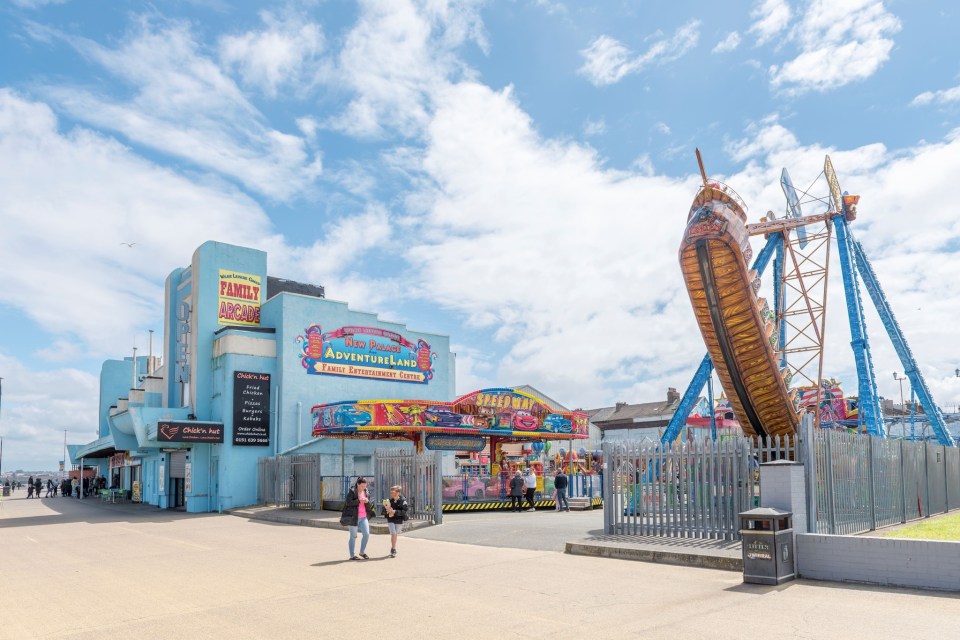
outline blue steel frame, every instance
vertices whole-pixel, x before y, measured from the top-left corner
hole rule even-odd
[[[921,404],[939,443],[946,446],[956,446],[947,430],[941,410],[934,402],[928,387],[901,329],[885,296],[874,271],[861,245],[851,236],[850,240],[858,269],[877,310],[886,331],[903,366],[912,388]]]
[[[882,436],[885,432],[870,349],[863,316],[863,306],[858,283],[856,266],[853,260],[851,248],[852,238],[842,211],[832,218],[836,231],[839,257],[846,301],[847,312],[851,333],[851,345],[857,368],[859,396],[858,408],[868,434]]]

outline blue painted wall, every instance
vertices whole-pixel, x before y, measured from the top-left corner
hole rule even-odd
[[[448,401],[455,397],[455,360],[448,336],[412,330],[398,323],[380,321],[376,314],[351,310],[346,303],[285,292],[266,302],[267,256],[262,251],[207,241],[196,250],[189,268],[174,270],[166,280],[164,344],[164,393],[146,393],[140,414],[129,418],[155,425],[159,417],[183,419],[190,413],[198,420],[224,423],[224,444],[173,445],[175,449],[189,447],[188,460],[191,466],[191,489],[186,496],[186,509],[195,513],[255,504],[257,497],[257,459],[312,441],[312,406],[342,400],[384,398]],[[326,332],[345,326],[373,327],[401,334],[410,341],[425,340],[436,355],[433,378],[425,384],[325,375],[310,375],[302,365],[298,339],[310,325],[320,325]],[[270,446],[233,446],[233,380],[237,370],[271,374]],[[260,276],[262,285],[261,329],[274,328],[274,333],[218,324],[219,273],[221,269]],[[105,361],[101,374],[100,434],[109,433],[109,408],[129,393],[133,364],[128,359]],[[143,502],[166,508],[169,494],[158,492],[158,468],[163,466],[169,488],[169,453],[160,450],[171,446],[151,439],[136,448],[143,453],[141,482]],[[346,440],[346,474],[370,473],[374,448],[413,446],[404,442]],[[226,352],[214,359],[215,341],[230,336],[253,339],[260,346],[274,342],[276,356]],[[341,441],[326,438],[297,451],[322,453],[322,474],[340,475]],[[181,386],[178,379],[177,343],[180,332],[188,336],[190,390],[186,407],[180,408]],[[182,300],[190,302],[189,330],[185,331],[176,315]],[[138,372],[146,374],[146,357],[137,359]]]

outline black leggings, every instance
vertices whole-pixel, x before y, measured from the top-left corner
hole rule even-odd
[[[522,504],[523,496],[511,495],[511,510],[515,509],[519,510],[522,508]]]
[[[535,508],[534,501],[535,488],[526,488],[526,499],[528,504],[531,509]]]

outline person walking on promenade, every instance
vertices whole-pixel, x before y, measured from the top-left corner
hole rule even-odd
[[[27,486],[27,498],[29,499],[33,497],[34,484],[33,483],[33,477],[31,476],[28,481]]]
[[[556,491],[556,511],[570,511],[569,504],[567,497],[568,478],[563,472],[562,468],[557,467],[554,483]]]
[[[374,506],[371,502],[367,490],[367,483],[364,477],[359,477],[354,486],[350,488],[345,499],[340,524],[349,527],[350,536],[348,546],[351,560],[370,559],[365,551],[370,535],[368,518],[374,516]],[[358,530],[362,535],[359,555],[354,554]]]
[[[48,479],[46,483],[46,490],[45,497],[47,498],[51,497],[53,484],[51,479]]]
[[[387,517],[388,524],[388,528],[391,538],[391,544],[390,557],[395,558],[397,554],[397,542],[399,534],[402,532],[403,524],[409,517],[408,512],[409,507],[406,498],[401,495],[401,486],[395,485],[390,488],[390,498],[384,501],[384,505]]]
[[[525,495],[528,506],[527,511],[535,511],[534,496],[537,486],[537,478],[535,472],[529,468],[525,472],[524,478],[525,491]]]
[[[522,501],[524,486],[524,481],[521,476],[521,472],[519,469],[515,471],[515,476],[510,480],[509,487],[509,493],[511,500],[511,511],[516,511],[518,512],[522,510]]]
[[[42,480],[38,477],[37,477],[34,482],[35,482],[35,497],[39,499],[40,498],[40,494],[42,487]]]

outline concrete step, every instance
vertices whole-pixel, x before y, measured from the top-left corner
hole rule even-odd
[[[588,497],[572,497],[567,499],[571,510],[583,511],[592,509],[592,499]]]

